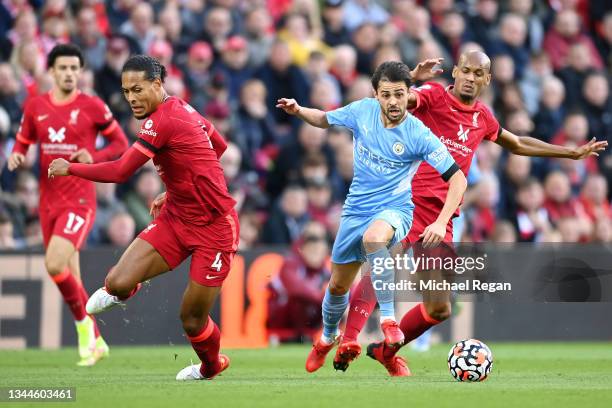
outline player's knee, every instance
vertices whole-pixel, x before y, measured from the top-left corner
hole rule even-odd
[[[206,321],[205,316],[201,315],[196,315],[189,313],[184,313],[182,312],[180,317],[182,322],[183,328],[185,332],[188,336],[196,336],[201,333],[203,328]]]
[[[45,265],[48,273],[53,276],[57,275],[61,273],[66,269],[68,265],[67,261],[56,256],[47,256],[45,259]]]
[[[350,284],[348,285],[344,285],[338,282],[332,281],[330,281],[329,286],[329,290],[330,294],[336,296],[340,296],[344,295],[349,292],[350,288]]]
[[[115,296],[122,297],[129,295],[133,290],[136,286],[136,284],[130,280],[123,277],[118,273],[112,273],[117,270],[113,268],[105,280],[105,285],[106,291],[110,294]]]
[[[451,314],[451,305],[449,301],[448,303],[444,303],[426,304],[426,309],[429,316],[434,319],[441,322],[449,318]]]
[[[364,234],[362,239],[364,246],[368,247],[369,246],[373,246],[382,247],[386,245],[387,240],[386,233],[382,231],[375,229],[368,229]]]

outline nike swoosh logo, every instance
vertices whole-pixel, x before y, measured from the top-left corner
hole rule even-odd
[[[47,114],[43,115],[41,115],[37,116],[37,120],[40,121],[42,121],[46,119],[49,115]]]
[[[218,276],[212,275],[207,274],[205,278],[208,280],[216,278]]]
[[[458,111],[457,110],[451,107],[450,110],[454,112]]]

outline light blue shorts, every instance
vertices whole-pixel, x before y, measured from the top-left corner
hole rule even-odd
[[[388,246],[388,248],[399,242],[408,235],[411,227],[413,213],[412,209],[405,210],[388,209],[390,210],[384,210],[372,216],[346,215],[342,216],[338,232],[332,250],[332,262],[338,264],[345,264],[355,262],[366,262],[365,251],[362,241],[363,235],[371,223],[376,220],[382,220],[387,222],[394,228],[395,232],[393,237]]]

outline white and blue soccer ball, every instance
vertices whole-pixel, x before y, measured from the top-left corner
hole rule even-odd
[[[464,381],[475,382],[484,381],[489,375],[492,369],[493,363],[493,356],[491,351],[486,344],[476,339],[470,339],[457,342],[451,349],[448,356],[448,365],[451,375],[458,381]]]

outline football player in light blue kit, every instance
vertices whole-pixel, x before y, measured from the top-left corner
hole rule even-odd
[[[329,112],[300,107],[294,99],[279,99],[276,106],[316,127],[327,128],[331,125],[345,126],[353,131],[354,159],[354,176],[344,206],[340,225],[332,251],[332,275],[323,302],[323,335],[315,343],[306,363],[306,370],[313,373],[324,364],[326,354],[334,347],[338,333],[338,325],[348,305],[348,292],[362,264],[367,260],[372,268],[371,276],[381,314],[381,327],[388,345],[402,344],[404,337],[395,320],[393,291],[387,286],[394,281],[394,264],[388,248],[405,237],[410,230],[414,205],[411,199],[411,180],[423,159],[440,173],[444,180],[450,183],[445,205],[437,221],[423,232],[423,246],[437,245],[444,238],[447,224],[460,202],[467,184],[465,177],[444,145],[422,122],[408,113],[406,109],[409,88],[411,80],[409,67],[400,62],[385,62],[378,67],[371,80],[376,97],[359,100],[339,109]],[[362,349],[357,344],[341,350],[343,359],[357,357]]]

